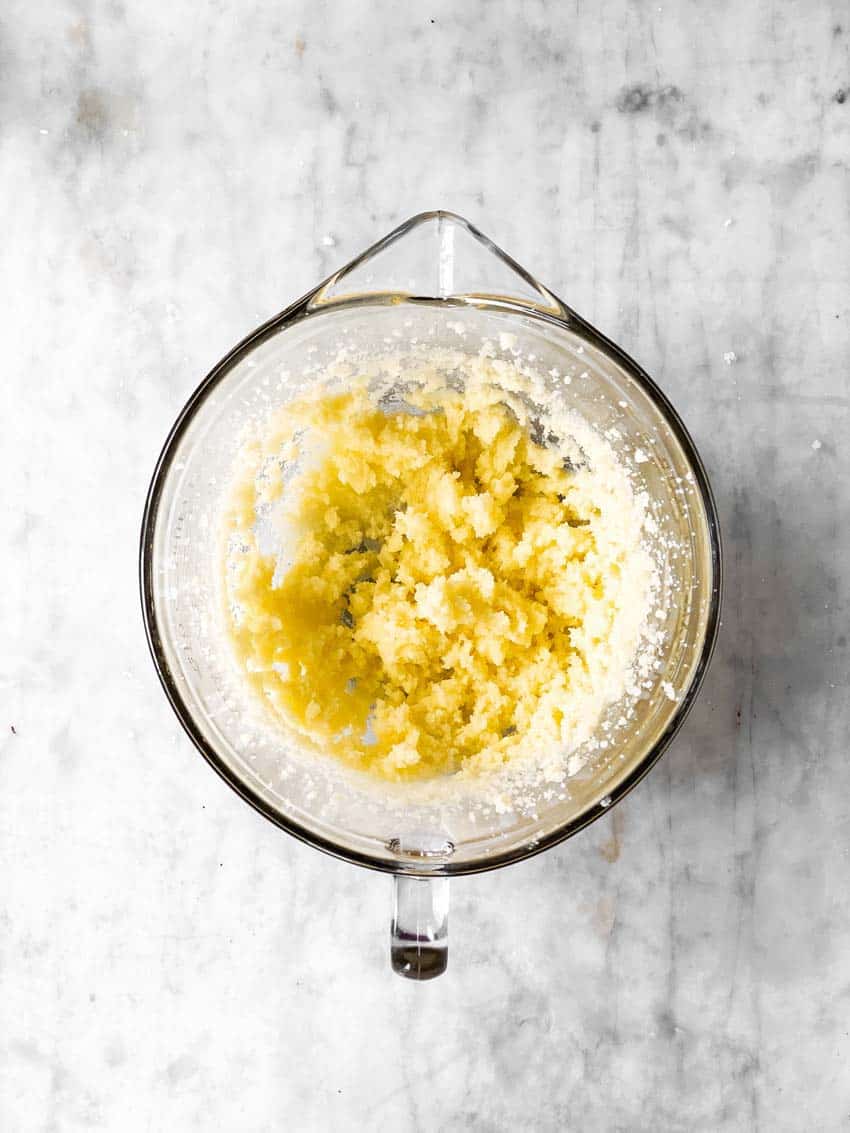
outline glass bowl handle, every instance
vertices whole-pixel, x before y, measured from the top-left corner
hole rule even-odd
[[[395,874],[393,913],[391,928],[391,963],[393,971],[407,979],[416,980],[430,980],[446,971],[448,959],[448,934],[449,880],[445,876],[417,877]]]

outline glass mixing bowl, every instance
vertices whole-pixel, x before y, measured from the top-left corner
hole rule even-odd
[[[140,562],[142,601],[149,646],[163,687],[187,734],[215,770],[255,809],[287,832],[325,852],[396,876],[390,953],[395,970],[411,978],[428,979],[446,969],[447,878],[508,865],[553,846],[581,830],[625,796],[653,766],[681,726],[697,694],[714,648],[721,592],[721,550],[716,512],[705,471],[691,439],[671,404],[641,368],[462,218],[442,211],[415,216],[242,341],[211,372],[191,397],[170,432],[153,475],[143,519]],[[331,759],[307,753],[265,720],[228,651],[220,614],[221,508],[244,426],[307,391],[342,347],[356,357],[379,357],[389,349],[442,347],[476,353],[484,341],[512,356],[521,353],[548,382],[544,399],[574,408],[602,433],[616,429],[617,447],[655,506],[663,537],[679,549],[667,563],[663,582],[666,641],[659,670],[624,731],[605,731],[611,738],[559,792],[544,792],[529,806],[502,810],[453,805],[450,786],[441,800],[428,802],[403,787],[377,785]],[[569,385],[545,378],[551,372],[572,377]]]

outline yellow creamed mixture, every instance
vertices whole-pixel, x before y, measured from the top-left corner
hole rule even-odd
[[[556,749],[568,751],[590,735],[606,705],[621,694],[646,608],[650,563],[641,546],[641,509],[611,449],[600,437],[585,452],[573,439],[543,432],[524,403],[470,373],[465,392],[426,387],[409,396],[415,411],[391,411],[370,395],[365,378],[338,392],[289,405],[247,445],[228,515],[229,548],[225,573],[229,628],[240,668],[282,724],[357,768],[394,781],[459,773],[473,775]]]

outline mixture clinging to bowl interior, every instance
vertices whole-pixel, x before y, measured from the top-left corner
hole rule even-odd
[[[281,725],[358,768],[392,780],[421,779],[452,773],[474,776],[510,763],[567,755],[591,736],[605,707],[624,695],[653,586],[653,562],[642,542],[643,506],[609,444],[579,417],[542,418],[522,390],[521,374],[502,368],[495,382],[492,359],[471,356],[449,382],[435,367],[405,372],[403,388],[362,377],[287,406],[245,443],[227,520],[226,589],[229,630],[241,671],[262,695]]]

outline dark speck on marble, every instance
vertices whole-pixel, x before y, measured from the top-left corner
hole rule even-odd
[[[625,114],[637,114],[651,108],[662,107],[672,102],[680,102],[684,98],[680,89],[673,85],[654,87],[639,83],[624,88],[620,93],[615,104],[618,111]]]
[[[105,139],[108,131],[110,118],[108,108],[104,99],[102,92],[96,89],[82,90],[78,98],[76,113],[76,122],[85,138],[92,143],[102,143]]]
[[[709,138],[712,133],[712,126],[710,122],[691,112],[687,117],[685,121],[676,129],[676,134],[681,137],[692,143]]]
[[[688,242],[692,238],[693,234],[692,226],[686,217],[675,217],[665,213],[660,219],[661,225],[667,230],[671,232],[684,242]]]
[[[661,1036],[668,1041],[674,1038],[677,1030],[674,1017],[669,1010],[663,1009],[658,1013],[657,1020],[658,1031]]]
[[[182,1055],[169,1063],[166,1069],[166,1076],[170,1085],[175,1086],[195,1076],[198,1070],[198,1065],[194,1058],[188,1055]]]
[[[833,99],[837,104],[842,104],[846,101],[847,95],[847,89],[841,88],[834,94]]]
[[[339,105],[333,94],[327,86],[323,85],[320,91],[320,96],[323,108],[330,115],[335,115],[339,110]]]
[[[637,113],[645,109],[650,105],[651,97],[650,93],[645,87],[639,86],[634,86],[623,91],[619,97],[616,104],[618,110],[622,113]]]

